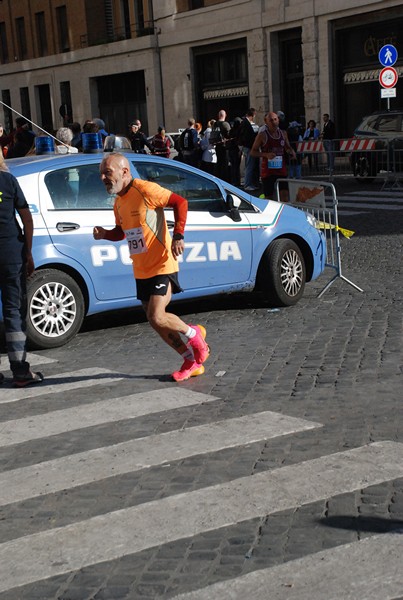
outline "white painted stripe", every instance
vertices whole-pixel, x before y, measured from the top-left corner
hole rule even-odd
[[[340,212],[340,208],[345,209],[350,208],[348,207],[355,208],[370,209],[370,211],[375,210],[399,211],[403,210],[403,205],[397,206],[398,205],[373,203],[355,202],[347,201],[349,202],[343,202],[338,205],[338,212]]]
[[[15,388],[10,389],[6,388],[4,389],[0,399],[0,404],[18,401],[22,399],[27,399],[54,393],[60,393],[76,389],[81,389],[91,387],[95,385],[106,385],[120,381],[125,378],[131,376],[100,368],[89,368],[76,371],[49,376],[45,375],[45,379],[43,383],[21,389]]]
[[[360,448],[343,452],[243,478],[224,484],[170,497],[95,517],[78,523],[13,540],[0,545],[0,592],[19,586],[147,549],[156,546],[248,520],[377,484],[403,476],[403,444],[392,442],[379,442]]]
[[[401,596],[403,585],[403,570],[402,566],[403,546],[403,534],[390,533],[376,536],[317,553],[273,567],[252,572],[241,577],[216,583],[200,590],[175,596],[177,600],[259,600],[267,598],[271,600],[354,600],[360,599],[371,600],[391,600]]]
[[[396,190],[392,191],[373,191],[369,192],[364,190],[359,190],[352,192],[347,192],[345,196],[364,196],[373,198],[377,197],[394,199],[399,200],[403,199],[403,190],[399,191]]]
[[[158,412],[218,400],[216,397],[176,387],[171,389],[166,388],[93,403],[76,406],[70,408],[4,422],[0,422],[0,447],[29,441],[59,434],[70,431],[137,417]]]
[[[286,416],[271,412],[264,412],[159,434],[77,454],[6,472],[0,474],[0,506],[34,497],[78,486],[122,474],[132,472],[192,456],[256,442],[263,440],[319,427],[321,424]]]
[[[374,197],[370,195],[360,196],[352,195],[342,195],[337,197],[338,201],[350,203],[349,202],[353,201],[359,203],[383,206],[388,206],[387,201],[389,201],[391,206],[402,206],[403,204],[402,199],[391,197],[389,194],[386,199],[386,197]]]
[[[58,360],[47,357],[37,354],[31,353],[27,353],[27,360],[30,364],[31,366],[35,366],[41,364],[47,364],[56,363],[59,361]]]

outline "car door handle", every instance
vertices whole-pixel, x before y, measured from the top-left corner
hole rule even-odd
[[[166,222],[168,227],[168,229],[173,229],[175,225],[176,224],[172,221],[167,220]]]
[[[76,230],[80,228],[80,225],[76,223],[68,222],[60,222],[56,224],[56,227],[59,232],[64,232],[69,231]]]

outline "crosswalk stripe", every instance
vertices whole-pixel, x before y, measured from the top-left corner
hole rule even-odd
[[[390,533],[376,536],[320,552],[273,567],[251,572],[241,577],[223,581],[196,591],[175,596],[175,600],[233,600],[237,599],[260,600],[267,597],[271,600],[338,600],[355,600],[359,599],[374,600],[393,600],[402,594],[403,582],[402,557],[403,553],[403,534]]]
[[[2,394],[0,400],[0,404],[3,404],[45,395],[53,393],[60,393],[71,390],[87,388],[99,384],[105,385],[119,381],[130,376],[102,368],[88,368],[46,377],[45,381],[39,385],[27,388],[20,389],[16,388],[2,390]]]
[[[79,486],[110,477],[143,469],[200,454],[204,454],[310,429],[321,426],[320,424],[267,411],[245,416],[150,436],[49,461],[0,474],[0,506],[41,495]]]
[[[14,420],[0,422],[0,447],[2,447],[60,434],[66,432],[137,417],[145,415],[217,400],[217,397],[180,388],[166,389],[161,389],[78,406]]]
[[[403,210],[403,204],[399,205],[393,204],[379,203],[375,202],[373,203],[357,201],[351,201],[351,198],[347,201],[343,198],[338,198],[339,202],[338,207],[340,213],[340,208],[345,209],[350,207],[353,208],[358,208],[376,210],[381,210],[396,211]]]
[[[46,364],[56,363],[59,361],[56,359],[50,358],[39,354],[29,352],[28,354],[27,352],[27,360],[30,364],[31,367],[34,366]]]
[[[0,545],[0,592],[105,561],[111,560],[156,546],[233,524],[306,504],[394,479],[403,476],[403,445],[395,442],[378,442],[366,446],[243,478],[226,483],[97,516],[82,522],[12,540]]]

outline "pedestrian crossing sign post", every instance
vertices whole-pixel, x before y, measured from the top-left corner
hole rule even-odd
[[[391,44],[386,44],[379,50],[378,57],[379,61],[384,68],[380,72],[379,77],[379,81],[382,88],[381,91],[381,98],[387,98],[387,109],[390,110],[390,97],[396,97],[396,92],[395,88],[398,78],[398,73],[393,67],[397,60],[398,54],[396,47]],[[394,92],[391,92],[393,88]]]

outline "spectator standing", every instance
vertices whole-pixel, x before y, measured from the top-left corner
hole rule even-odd
[[[25,197],[17,180],[8,170],[2,158],[0,158],[0,187],[1,191],[0,214],[0,288],[3,310],[3,317],[7,350],[10,366],[13,376],[12,382],[14,387],[24,387],[30,384],[42,382],[43,378],[42,374],[32,372],[26,358],[26,317],[27,311],[26,288],[26,278],[34,272],[34,264],[32,255],[33,219]],[[16,218],[17,212],[22,222],[23,231]],[[0,372],[0,384],[4,383],[4,376]]]
[[[12,158],[21,157],[27,155],[29,151],[33,149],[36,135],[30,130],[28,122],[22,117],[17,117],[16,122],[16,128],[13,135],[8,149],[7,158]]]
[[[315,141],[319,140],[320,134],[320,130],[316,127],[316,123],[313,119],[308,122],[308,126],[304,133],[303,137],[303,141]],[[308,162],[309,169],[312,170],[312,157],[315,165],[315,171],[318,167],[318,157],[317,153],[307,152]]]
[[[259,187],[259,161],[256,157],[251,156],[250,152],[259,129],[258,125],[253,122],[257,111],[253,108],[249,108],[241,123],[239,135],[239,142],[242,148],[242,153],[244,157],[245,163],[244,188],[247,191],[256,191]]]
[[[152,149],[153,154],[161,157],[168,158],[170,157],[170,141],[166,134],[164,127],[160,126],[157,134],[153,136],[151,143]]]
[[[76,122],[73,122],[70,126],[71,129],[73,133],[73,137],[71,141],[71,145],[75,147],[78,147],[81,143],[81,127],[80,123]]]
[[[78,148],[74,147],[71,143],[73,138],[73,131],[67,127],[63,127],[58,129],[55,136],[59,141],[64,143],[56,144],[56,152],[60,154],[67,154],[78,153]]]
[[[227,116],[225,110],[220,110],[218,114],[218,118],[210,135],[210,142],[215,146],[217,158],[216,169],[216,176],[226,181],[229,181],[229,162],[227,148],[226,144],[230,136],[231,125],[226,120]]]
[[[322,131],[321,136],[323,142],[324,148],[327,154],[328,164],[328,169],[330,176],[334,171],[334,146],[335,130],[335,126],[334,122],[330,119],[329,114],[325,113],[323,116],[323,127]]]
[[[284,112],[280,110],[276,112],[279,119],[279,128],[284,131],[287,131],[289,124],[288,120],[287,120]]]
[[[265,126],[260,128],[257,136],[251,150],[252,156],[261,157],[261,175],[263,187],[263,191],[266,198],[273,198],[275,184],[278,179],[285,178],[287,174],[285,159],[285,153],[290,154],[292,158],[296,159],[296,155],[289,142],[288,137],[286,132],[280,129],[278,115],[274,112],[267,112],[264,118],[265,122]],[[287,190],[280,189],[280,199],[284,202],[288,200],[288,195]]]
[[[105,126],[105,121],[99,118],[93,118],[92,120],[98,127],[98,131],[101,135],[102,137],[102,141],[106,140],[104,139],[110,134],[106,131]]]
[[[288,138],[291,146],[295,152],[296,158],[291,157],[289,158],[288,175],[289,178],[301,179],[302,161],[302,154],[298,152],[298,142],[302,141],[301,130],[301,125],[296,121],[292,121],[289,125],[287,132]]]
[[[194,118],[189,118],[188,120],[187,127],[182,133],[180,137],[180,146],[182,154],[182,159],[184,163],[192,166],[196,167],[198,166],[199,152],[199,146],[200,148],[199,140],[197,132],[195,125],[196,123]]]
[[[230,182],[234,185],[240,187],[240,173],[241,151],[239,143],[239,136],[240,128],[242,121],[241,117],[236,117],[230,131],[230,138],[227,144],[228,156],[229,160],[230,176]]]
[[[7,158],[8,146],[12,140],[13,135],[7,135],[4,130],[4,128],[2,124],[0,124],[0,147],[4,158]]]
[[[145,148],[148,148],[151,153],[152,149],[151,143],[147,139],[146,135],[141,130],[141,122],[138,118],[130,124],[130,128],[129,139],[131,144],[132,150],[136,153],[146,154]]]
[[[201,140],[200,144],[202,152],[201,169],[207,173],[214,174],[215,164],[216,166],[217,158],[216,151],[214,146],[210,144],[210,135],[215,123],[215,119],[211,119],[213,120],[208,121],[207,127]]]

